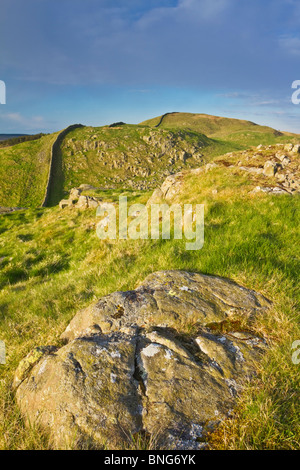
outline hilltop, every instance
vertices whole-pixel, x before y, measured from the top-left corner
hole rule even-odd
[[[172,112],[144,121],[140,125],[155,127],[166,129],[187,129],[202,133],[213,139],[223,140],[240,146],[240,149],[261,144],[265,145],[274,143],[274,139],[279,142],[287,137],[292,138],[297,136],[293,134],[279,131],[267,126],[262,126],[250,121],[222,117],[204,114],[185,113],[179,112]]]

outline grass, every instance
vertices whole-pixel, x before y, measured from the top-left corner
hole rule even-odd
[[[59,336],[78,310],[87,306],[100,297],[114,291],[132,289],[151,272],[166,269],[177,269],[229,277],[244,286],[259,291],[274,302],[273,309],[268,315],[258,318],[252,327],[260,334],[264,334],[270,346],[253,382],[247,385],[233,417],[227,420],[216,434],[211,435],[210,448],[243,449],[299,449],[299,366],[293,364],[291,358],[291,344],[300,337],[299,320],[299,289],[298,284],[299,262],[298,250],[299,234],[299,196],[274,196],[261,193],[254,195],[248,194],[254,184],[247,175],[225,168],[215,168],[204,175],[185,173],[183,191],[178,197],[179,202],[205,203],[205,243],[202,251],[186,252],[184,240],[118,240],[102,241],[97,238],[95,231],[96,218],[93,210],[66,209],[62,211],[57,208],[35,209],[7,214],[0,218],[0,339],[6,341],[7,363],[0,367],[0,449],[52,448],[51,443],[43,433],[33,427],[27,430],[10,391],[13,374],[19,362],[33,347],[48,344],[60,345]],[[146,202],[151,193],[127,191],[128,202]],[[133,449],[147,447],[149,436],[135,436],[131,445]],[[104,199],[115,202],[121,191],[111,190],[100,193]],[[192,325],[181,325],[179,334],[187,334]],[[211,191],[218,187],[217,194]]]
[[[243,396],[239,399],[237,407],[232,417],[225,422],[215,434],[211,436],[210,443],[212,448],[222,450],[226,449],[251,450],[259,449],[264,450],[274,450],[279,449],[292,450],[299,449],[300,425],[299,396],[299,367],[291,362],[291,341],[299,337],[299,319],[293,317],[294,305],[288,300],[278,297],[275,301],[275,306],[273,310],[272,320],[267,324],[262,324],[262,330],[266,336],[270,338],[270,344],[272,348],[259,366],[257,377],[252,382],[247,384]]]
[[[55,139],[57,134],[53,134],[44,136],[37,140],[25,142],[6,148],[0,149],[0,206],[15,207],[36,207],[42,204],[45,192],[49,169],[51,146]]]

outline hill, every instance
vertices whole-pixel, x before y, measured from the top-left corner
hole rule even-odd
[[[233,151],[244,150],[259,144],[267,145],[286,142],[298,143],[300,139],[297,135],[278,132],[271,128],[257,125],[248,121],[196,114],[182,113],[170,113],[137,125],[129,125],[122,122],[100,127],[72,126],[61,132],[43,136],[32,136],[40,139],[21,143],[0,150],[0,206],[9,207],[37,207],[44,203],[51,206],[56,205],[68,194],[71,188],[86,184],[92,185],[104,190],[113,189],[122,189],[151,190],[160,185],[166,176],[188,168],[196,168],[217,156]]]
[[[203,155],[208,147],[214,145],[213,141],[202,134],[185,130],[171,131],[132,125],[123,125],[121,126],[106,126],[98,128],[84,127],[68,133],[61,146],[64,179],[63,188],[65,192],[82,183],[87,183],[105,188],[122,188],[149,189],[155,187],[167,175],[183,168],[199,166],[203,160]]]
[[[141,125],[166,129],[187,129],[202,133],[213,139],[222,140],[240,146],[240,150],[252,146],[261,144],[265,145],[283,141],[288,137],[291,141],[298,136],[288,133],[280,132],[269,127],[265,126],[261,126],[250,121],[200,114],[173,112],[142,122]]]
[[[25,134],[0,134],[0,141],[2,141],[15,138],[19,137],[23,137],[27,135]]]

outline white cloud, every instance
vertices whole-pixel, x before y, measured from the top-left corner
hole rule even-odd
[[[7,119],[14,122],[23,122],[23,119],[20,113],[7,113],[1,117],[3,118],[1,119]]]
[[[27,117],[18,112],[13,112],[11,113],[5,113],[0,115],[0,121],[2,121],[6,123],[9,122],[15,125],[22,126],[22,128],[26,128],[28,130],[39,128],[44,130],[47,126],[45,121],[43,117],[41,116],[37,116]]]
[[[281,36],[279,39],[279,44],[282,49],[286,52],[291,55],[298,56],[300,56],[300,38],[296,36],[292,36],[284,35],[286,36]]]
[[[202,19],[207,20],[215,18],[217,16],[233,4],[233,0],[181,0],[178,5],[178,9],[182,11],[186,11],[192,15],[196,15]]]
[[[154,8],[143,15],[137,23],[138,27],[143,28],[160,22],[169,21],[182,22],[187,20],[193,22],[207,22],[212,21],[218,18],[222,19],[221,14],[225,10],[229,8],[237,0],[179,0],[178,5],[173,7],[162,7]]]

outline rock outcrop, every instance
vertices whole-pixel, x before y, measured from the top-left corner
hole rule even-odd
[[[253,193],[262,192],[274,194],[288,194],[292,195],[299,194],[300,190],[300,157],[299,153],[300,145],[288,144],[277,144],[272,146],[264,146],[260,145],[255,149],[241,152],[234,154],[231,153],[216,159],[213,165],[224,165],[233,169],[238,168],[242,171],[246,171],[255,178],[259,178],[259,184],[254,188]],[[237,165],[230,163],[231,159],[237,156],[241,159]]]
[[[94,209],[98,207],[101,203],[102,199],[95,197],[82,195],[83,191],[93,190],[98,189],[90,185],[84,184],[77,188],[72,188],[69,194],[69,199],[64,199],[59,202],[59,206],[62,210],[67,207],[74,207],[80,209],[89,209],[93,208]]]
[[[33,352],[20,364],[15,376],[16,397],[22,412],[32,423],[36,422],[50,432],[56,448],[62,449],[87,445],[115,449],[120,448],[125,440],[136,433],[146,433],[157,437],[158,446],[179,449],[200,449],[204,447],[207,434],[230,414],[245,378],[253,374],[253,364],[258,361],[266,346],[263,338],[255,337],[244,325],[269,307],[269,302],[261,295],[223,278],[177,271],[152,273],[135,291],[117,292],[100,299],[95,305],[77,313],[61,337],[66,343],[61,349],[45,347]],[[224,324],[231,325],[224,333]]]
[[[106,189],[124,187],[139,190],[149,190],[154,188],[157,184],[162,183],[166,176],[180,171],[184,168],[193,168],[203,162],[203,149],[212,142],[204,135],[196,135],[188,130],[176,131],[139,127],[135,129],[125,126],[115,126],[98,129],[86,129],[74,137],[65,139],[62,148],[66,170],[76,167],[77,171],[90,173],[92,166],[95,172],[93,181]],[[77,185],[77,176],[72,184]]]
[[[0,206],[0,214],[4,214],[17,211],[23,210],[26,208],[12,207],[6,207]]]
[[[173,175],[168,176],[165,180],[160,188],[155,189],[152,195],[148,200],[147,205],[158,203],[164,200],[164,201],[168,202],[172,202],[175,196],[180,193],[182,186],[183,178],[183,174],[184,173],[180,172]]]

